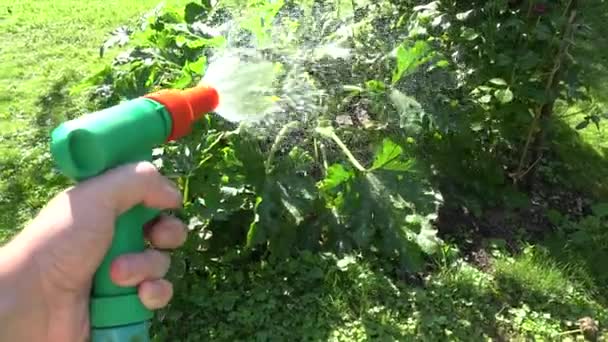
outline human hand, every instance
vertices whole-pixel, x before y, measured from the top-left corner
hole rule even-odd
[[[85,341],[89,334],[89,298],[93,276],[111,244],[115,221],[117,217],[135,205],[142,203],[150,208],[165,209],[177,208],[181,203],[181,194],[167,179],[161,176],[152,164],[145,162],[120,167],[81,183],[57,195],[16,238],[0,250],[0,341]],[[142,253],[125,255],[116,259],[111,266],[111,278],[119,286],[138,286],[138,294],[143,304],[152,310],[165,306],[172,296],[172,286],[164,277],[169,268],[170,259],[167,254],[155,249],[149,249]],[[175,218],[162,216],[144,227],[145,236],[156,249],[176,249],[185,242],[187,229],[184,224]]]

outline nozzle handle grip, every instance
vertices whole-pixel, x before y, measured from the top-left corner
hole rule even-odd
[[[110,169],[124,164],[142,161],[152,161],[152,148],[165,142],[171,131],[172,122],[170,115],[162,104],[150,99],[138,98],[98,112],[94,113],[63,123],[53,131],[51,138],[51,150],[53,158],[61,173],[76,181],[81,181],[97,176]],[[143,226],[159,214],[158,210],[139,205],[132,208],[117,218],[112,243],[94,277],[91,295],[90,314],[93,342],[115,342],[130,341],[134,338],[138,341],[148,341],[146,322],[154,316],[140,301],[136,287],[122,287],[113,283],[110,276],[110,266],[119,255],[142,252],[145,247],[143,232]]]
[[[104,328],[139,323],[151,319],[153,315],[151,311],[144,307],[139,298],[136,287],[122,287],[115,284],[110,277],[110,270],[112,262],[118,257],[125,254],[138,253],[143,252],[145,248],[143,232],[143,226],[157,216],[161,211],[140,205],[131,209],[124,214],[119,216],[115,224],[115,230],[111,246],[95,274],[93,283],[91,303],[90,304],[91,324],[92,328]]]

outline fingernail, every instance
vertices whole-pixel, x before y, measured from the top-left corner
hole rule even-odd
[[[123,282],[127,282],[129,279],[131,275],[129,264],[126,260],[122,259],[124,260],[119,260],[115,262],[112,268],[113,278],[118,281]]]
[[[146,303],[150,306],[154,308],[159,308],[165,304],[164,296],[165,298],[164,288],[158,284],[154,283],[150,283],[148,288],[149,292],[146,295]]]

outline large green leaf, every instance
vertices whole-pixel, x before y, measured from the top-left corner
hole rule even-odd
[[[397,48],[396,53],[397,65],[393,73],[392,84],[396,84],[401,78],[413,72],[421,65],[429,61],[433,56],[431,47],[427,42],[419,40],[421,41],[416,41],[412,47],[408,47],[404,45],[401,45]]]
[[[390,139],[384,139],[380,148],[377,153],[371,169],[372,170],[378,169],[382,169],[394,171],[406,171],[410,170],[413,165],[413,160],[404,160],[402,156],[403,155],[403,151],[402,147],[398,145]]]
[[[353,172],[346,169],[343,165],[339,164],[334,164],[328,168],[327,175],[323,180],[319,182],[318,187],[323,191],[328,191],[333,189],[346,182],[353,177]]]

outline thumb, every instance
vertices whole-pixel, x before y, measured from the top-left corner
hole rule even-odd
[[[162,210],[181,207],[182,198],[180,193],[174,185],[166,178],[161,175],[153,164],[149,162],[139,162],[118,167],[80,184],[80,189],[83,193],[91,195],[83,198],[95,198],[99,204],[112,211],[118,216],[140,203],[148,207]]]

